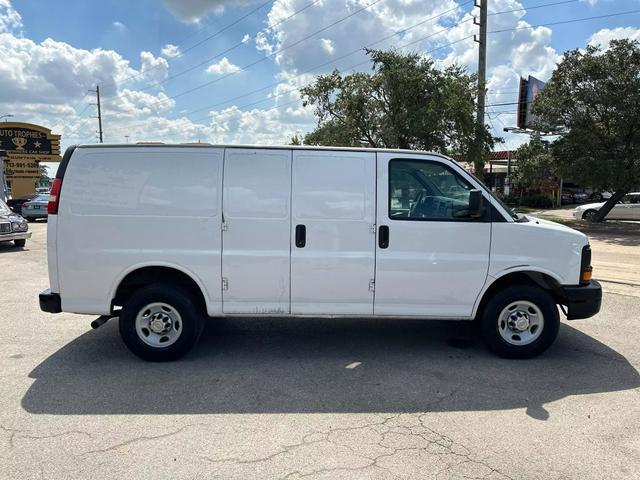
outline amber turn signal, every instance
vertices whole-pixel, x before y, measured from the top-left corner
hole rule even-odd
[[[592,268],[590,268],[588,269],[583,271],[582,274],[582,281],[585,282],[589,282],[592,278]]]

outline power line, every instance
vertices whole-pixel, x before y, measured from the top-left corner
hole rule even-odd
[[[356,53],[362,52],[364,48],[369,48],[398,35],[403,35],[407,32],[430,21],[437,19],[472,2],[474,0],[470,0],[460,5],[423,20],[402,30],[396,31],[374,42],[367,44],[321,64],[316,65],[298,74],[299,75],[304,75],[323,67],[337,62]],[[219,106],[228,103],[280,85],[286,85],[282,82],[278,81],[248,92],[210,105],[186,112],[182,112],[176,115],[165,117],[168,119],[174,119],[186,115],[188,115]],[[459,22],[454,25],[432,33],[404,45],[398,48],[403,48],[420,42],[450,30],[464,23],[471,21],[471,17]],[[284,94],[275,95],[253,103],[260,103]],[[350,67],[348,69],[356,67],[370,62],[368,59]],[[451,44],[458,43],[453,41]],[[465,37],[463,40],[471,37]],[[444,46],[436,49],[444,48]]]
[[[453,11],[472,3],[470,0],[447,10],[437,15],[430,17],[404,29],[392,33],[375,42],[373,42],[319,65],[317,65],[300,73],[302,75],[336,62],[342,59],[362,51],[363,48],[369,48],[397,35],[402,35],[408,31],[435,19],[439,18]],[[239,96],[188,112],[187,114],[195,113],[210,108],[214,108],[218,106],[259,92],[277,86],[283,82],[275,82],[268,85]],[[546,3],[528,7],[524,7],[489,13],[488,16],[497,15],[518,11],[523,11],[576,2],[580,0],[562,0],[564,1]],[[150,107],[155,105],[188,93],[194,90],[199,89],[221,80],[239,72],[232,72],[228,74],[201,85],[175,96],[165,98],[157,102],[152,103]],[[450,30],[456,27],[472,20],[471,16],[465,20],[459,21],[455,25],[433,33],[419,39],[420,42]],[[243,70],[260,62],[288,48],[295,46],[297,44],[292,44],[243,68]],[[297,43],[301,42],[332,26],[332,24],[304,38]],[[177,118],[186,114],[182,113],[174,116],[166,117],[167,119]],[[362,10],[372,6],[375,2],[361,9]],[[356,10],[352,15],[359,13]],[[294,15],[288,16],[285,20]],[[410,44],[419,43],[417,41]]]
[[[162,99],[149,105],[149,107],[166,102],[170,100],[178,98],[198,90],[222,80],[254,66],[282,52],[300,44],[320,33],[325,31],[331,28],[361,12],[378,3],[383,0],[375,0],[367,5],[358,9],[346,16],[334,22],[291,44],[281,48],[264,57],[261,58],[244,66],[238,71],[230,72],[220,77],[196,86],[174,95]]]
[[[200,67],[211,61],[212,61],[246,43],[241,41],[231,47],[219,53],[200,62],[199,63],[166,78],[160,81],[141,89],[141,91],[145,91],[157,86],[161,85],[173,79],[183,75]],[[399,35],[428,21],[440,17],[465,5],[472,2],[468,1],[458,6],[450,9],[436,16],[423,21],[408,28],[395,32],[390,36],[384,38],[386,39],[392,36]],[[298,14],[321,1],[322,0],[316,0],[300,9],[268,28],[268,30],[272,30],[276,27],[284,23]],[[571,1],[579,1],[577,0],[568,0]],[[360,47],[357,51],[361,51]]]
[[[268,0],[261,4],[244,15],[243,15],[214,33],[190,46],[182,50],[179,55],[171,59],[172,61],[183,56],[188,52],[196,48],[200,45],[226,31],[230,28],[236,25],[245,19],[257,12],[265,6],[271,3],[275,2],[275,0]],[[123,84],[152,70],[159,68],[160,64],[150,68],[145,72],[141,71],[124,79],[122,82]]]
[[[180,52],[180,54],[170,60],[172,61],[182,57],[188,52],[200,45],[222,33],[259,10],[270,3],[276,0],[269,0],[220,30]],[[194,70],[208,62],[214,60],[246,43],[247,42],[241,41],[229,48],[191,67],[181,71],[163,80],[142,89],[144,91],[167,82],[172,79]],[[308,9],[323,0],[315,0],[299,9],[268,28],[268,30],[272,29],[288,21],[300,13]],[[144,72],[140,72],[130,77],[126,78],[123,82],[124,83],[133,78],[137,78],[143,74],[163,66],[162,63],[149,68]]]
[[[502,33],[512,31],[524,30],[546,26],[550,26],[573,23],[590,20],[599,19],[631,14],[636,13],[640,13],[640,9],[636,9],[623,12],[581,18],[562,21],[559,21],[521,27],[517,27],[506,29],[494,30],[487,33]]]
[[[243,71],[307,40],[349,18],[363,10],[367,9],[381,0],[376,0],[370,4],[355,11],[349,15],[307,36],[260,59],[242,67],[239,71],[230,72],[222,76],[191,88],[185,91],[172,96],[167,97],[152,103],[148,107],[152,107],[188,94],[215,83]],[[402,34],[427,22],[443,16],[466,5],[471,3],[471,0],[464,3],[439,14],[422,21],[405,29],[393,33],[375,42],[366,45],[365,48],[378,44],[394,36]],[[580,0],[564,0],[557,2],[553,2],[536,5],[529,7],[524,7],[489,13],[488,16],[547,7],[570,3],[574,3]],[[456,27],[473,19],[469,18],[461,21],[452,26],[423,38],[422,41]],[[362,51],[362,47],[357,49],[321,65],[314,67],[313,70],[334,62],[358,52]],[[285,18],[284,20],[271,27],[272,28],[282,23],[301,11],[318,2],[313,2]],[[190,71],[208,62],[204,61],[193,67],[187,70]],[[269,86],[251,92],[254,93],[271,87]],[[174,78],[184,73],[179,73],[170,78]],[[280,81],[270,85],[275,86],[281,83]],[[300,74],[301,75],[310,72],[308,70]],[[223,54],[217,54],[215,58]],[[235,45],[232,49],[240,45]],[[159,83],[165,83],[165,81]]]
[[[221,52],[212,57],[207,58],[199,63],[181,71],[155,83],[151,84],[143,88],[139,91],[146,91],[155,87],[159,86],[196,69],[224,55],[236,49],[241,46],[246,44],[246,42],[241,40],[241,41]]]
[[[523,27],[516,27],[508,29],[503,29],[487,32],[490,33],[500,33],[525,29],[538,28],[536,27],[572,23],[623,15],[640,12],[640,9],[605,15],[594,16],[540,24]],[[175,116],[165,118],[171,119],[194,113],[211,108],[213,108],[276,86],[282,84],[282,82],[275,82],[247,93],[204,107],[199,108],[185,113],[183,112]],[[353,54],[362,50],[362,47],[358,49],[305,71],[299,74],[301,75],[317,69],[328,64],[334,63]],[[428,38],[452,29],[461,24],[471,20],[471,17],[443,30],[439,31],[410,43],[399,48],[404,48],[410,45],[424,40]],[[339,22],[338,21],[308,36],[296,43],[274,52],[270,55],[259,60],[254,64],[269,58],[287,48],[289,48],[315,35]],[[367,45],[368,46],[374,45],[394,36],[402,33],[429,20],[426,20],[406,29],[395,32],[391,35],[387,36],[380,40]],[[562,2],[555,2],[533,6],[528,9],[539,8],[567,3],[572,3],[577,0],[570,0]],[[296,89],[276,95],[261,100],[248,105],[255,104],[273,99],[296,90]],[[438,49],[466,40],[472,36],[468,36],[455,42],[438,47]],[[379,2],[374,2],[366,6],[351,14],[351,16]],[[365,61],[348,68],[356,67],[365,63],[369,63],[369,59]],[[206,84],[195,87],[196,90],[205,86],[215,82],[213,81]],[[488,15],[495,15],[503,13],[507,13],[507,11],[502,12],[494,12]],[[506,103],[504,105],[517,105],[518,102]],[[508,11],[526,10],[527,8],[513,9]],[[190,93],[190,90],[177,95],[179,96]],[[176,96],[163,99],[161,103],[169,99],[178,97]],[[490,104],[486,106],[494,106],[500,104]],[[512,91],[509,93],[517,93],[517,91]],[[122,128],[133,128],[131,126]],[[345,17],[340,21],[349,18]],[[229,73],[225,78],[231,75]],[[222,77],[215,80],[221,80]],[[508,92],[499,92],[503,94]],[[510,113],[508,112],[499,112],[502,113]]]
[[[285,92],[253,102],[239,106],[238,109],[244,109],[267,101],[272,100],[299,90],[298,88],[294,88]],[[468,36],[446,44],[437,47],[424,53],[432,53],[436,51],[472,38],[473,34]],[[294,99],[294,100],[281,104],[274,108],[278,109],[295,103],[299,103],[300,99]],[[207,115],[191,120],[191,122],[195,123],[202,120],[208,119],[210,115]],[[365,63],[371,63],[367,60],[346,68],[346,70],[355,68]],[[401,46],[398,48],[405,48],[416,42],[422,40],[421,39]],[[136,126],[141,126],[144,124],[140,124]]]

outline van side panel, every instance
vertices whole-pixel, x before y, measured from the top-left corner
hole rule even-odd
[[[224,219],[222,273],[225,280],[225,289],[223,293],[223,312],[231,314],[288,314],[290,302],[290,196],[291,174],[291,150],[259,149],[226,149],[224,163],[224,186],[223,201]]]
[[[221,193],[223,148],[129,148],[123,147],[106,149],[78,148],[69,164],[64,178],[57,222],[58,274],[63,311],[91,314],[108,314],[118,282],[129,272],[139,267],[157,265],[172,266],[190,275],[202,287],[209,315],[221,313]]]

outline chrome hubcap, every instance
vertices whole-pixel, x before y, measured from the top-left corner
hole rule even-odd
[[[144,306],[138,313],[136,317],[136,331],[140,339],[145,343],[150,346],[158,348],[163,348],[173,344],[180,337],[182,330],[182,320],[180,315],[176,309],[168,304],[160,302],[156,302]]]
[[[539,337],[544,327],[544,317],[539,307],[532,302],[524,301],[517,301],[509,304],[502,310],[498,317],[498,330],[501,336],[508,344],[521,346],[531,343]]]

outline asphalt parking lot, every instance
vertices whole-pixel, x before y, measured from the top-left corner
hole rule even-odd
[[[88,326],[92,318],[68,314],[50,315],[38,311],[37,294],[48,286],[46,263],[46,223],[32,224],[33,237],[23,251],[0,243],[0,309],[2,313],[0,431],[0,479],[102,479],[106,478],[203,479],[432,479],[457,478],[508,479],[639,479],[640,471],[640,254],[637,239],[600,237],[592,241],[596,277],[606,278],[603,311],[592,319],[563,323],[557,343],[539,359],[512,362],[491,356],[476,339],[472,328],[467,324],[419,321],[239,319],[210,321],[200,344],[184,361],[168,364],[145,363],[128,352],[120,341],[114,319],[95,331]]]

